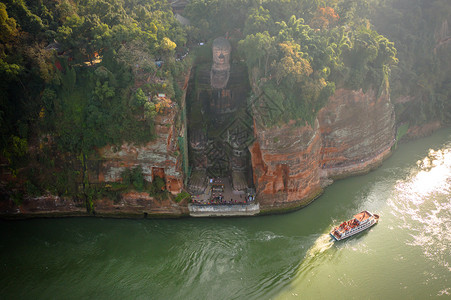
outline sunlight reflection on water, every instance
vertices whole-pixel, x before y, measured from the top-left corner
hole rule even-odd
[[[450,252],[451,244],[451,203],[450,199],[451,189],[451,143],[439,150],[430,150],[427,156],[405,169],[393,168],[395,176],[378,176],[376,180],[359,191],[356,211],[367,209],[382,215],[382,222],[377,227],[341,243],[333,243],[328,234],[315,235],[313,244],[304,256],[297,269],[296,275],[288,288],[278,295],[278,299],[295,298],[307,293],[308,297],[326,298],[331,296],[330,291],[315,290],[325,285],[337,289],[344,288],[347,292],[358,291],[370,280],[387,285],[387,290],[377,291],[381,297],[398,293],[403,294],[414,286],[430,286],[431,295],[450,295],[451,289],[447,279],[451,270]],[[405,275],[405,271],[417,270],[423,270],[423,275],[418,276]],[[387,280],[383,272],[388,270],[394,280]],[[380,271],[373,273],[365,272],[365,267]],[[418,290],[414,292],[410,290],[411,296],[417,295]],[[353,269],[357,266],[364,266],[363,269]],[[418,254],[423,255],[424,259],[418,259]],[[336,220],[332,220],[332,225],[336,224]],[[411,267],[412,261],[416,267]],[[432,286],[437,288],[432,292]],[[372,230],[376,231],[370,236]],[[402,176],[397,175],[402,172]]]
[[[451,205],[449,197],[451,190],[451,145],[436,151],[431,149],[427,156],[423,159],[417,162],[417,168],[413,169],[409,177],[396,183],[394,199],[389,199],[388,203],[392,209],[393,215],[402,221],[399,226],[402,228],[409,230],[411,238],[405,242],[409,245],[421,247],[423,252],[426,257],[438,263],[451,271],[449,252],[451,245]]]

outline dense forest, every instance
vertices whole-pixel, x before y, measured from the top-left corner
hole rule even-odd
[[[1,24],[0,65],[1,81],[0,107],[1,137],[0,146],[3,156],[13,175],[20,169],[27,165],[25,186],[30,193],[39,193],[45,190],[55,194],[74,194],[77,189],[76,182],[86,168],[86,157],[96,154],[94,150],[108,144],[119,145],[124,142],[143,143],[154,138],[153,119],[158,109],[154,103],[146,100],[158,93],[164,93],[175,100],[180,98],[180,89],[176,83],[177,78],[188,64],[187,60],[177,61],[177,55],[185,51],[186,34],[174,17],[170,5],[164,1],[127,0],[123,1],[58,1],[50,0],[34,1],[12,0],[0,2]]]
[[[207,40],[219,34],[229,34],[236,44],[247,64],[254,83],[290,114],[290,118],[312,122],[316,113],[324,104],[337,87],[356,89],[374,88],[379,92],[388,88],[396,105],[398,123],[419,125],[435,120],[448,125],[451,119],[450,88],[450,52],[446,46],[450,41],[448,28],[451,12],[451,4],[445,0],[362,0],[341,1],[337,0],[268,1],[222,1],[192,0],[185,11],[194,26],[191,32],[192,37],[201,40]],[[408,97],[408,101],[396,100]]]
[[[231,39],[235,43],[247,65],[254,84],[270,98],[274,104],[283,108],[286,113],[281,120],[272,120],[273,124],[284,120],[291,119],[312,123],[317,113],[326,103],[336,86],[340,86],[354,89],[374,87],[378,89],[387,87],[388,74],[391,66],[397,63],[395,44],[376,32],[362,13],[364,1],[261,1],[257,4],[253,1],[195,1],[190,2],[185,14],[193,21],[195,37],[208,40],[220,32],[230,35]]]
[[[78,190],[75,178],[80,178],[83,183],[88,179],[81,174],[87,167],[87,157],[96,155],[95,149],[108,145],[119,145],[124,142],[140,144],[152,140],[155,136],[153,119],[159,110],[152,98],[159,92],[176,101],[180,101],[181,91],[177,82],[192,63],[194,54],[186,55],[189,47],[210,41],[219,36],[227,36],[234,49],[232,60],[246,62],[254,92],[263,92],[287,113],[279,119],[270,120],[266,127],[290,120],[296,120],[299,125],[312,124],[317,114],[337,88],[389,91],[395,102],[398,122],[413,125],[438,120],[445,125],[451,120],[451,52],[445,47],[450,39],[447,22],[451,14],[449,0],[306,0],[190,0],[182,14],[191,21],[189,26],[182,26],[177,20],[169,2],[164,0],[1,0],[0,5],[0,125],[1,135],[0,146],[2,161],[15,177],[18,171],[23,174],[21,183],[29,194],[39,194],[48,191],[54,194],[75,194]],[[395,101],[401,97],[412,97],[412,101]]]

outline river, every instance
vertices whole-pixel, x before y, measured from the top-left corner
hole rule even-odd
[[[83,299],[296,299],[343,299],[348,298],[397,299],[401,298],[420,299],[441,296],[446,299],[451,293],[451,129],[444,129],[427,138],[399,145],[398,150],[378,169],[366,175],[339,181],[328,187],[323,195],[306,208],[287,214],[249,218],[152,220],[103,219],[99,218],[36,219],[21,221],[1,221],[0,258],[0,294],[3,299]],[[381,218],[378,224],[365,232],[344,241],[333,243],[327,235],[332,226],[346,220],[363,209],[379,214]]]

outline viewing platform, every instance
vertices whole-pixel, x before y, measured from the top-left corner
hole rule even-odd
[[[192,194],[193,202],[187,207],[189,208],[190,216],[197,217],[239,216],[252,216],[260,213],[260,204],[255,202],[255,190],[247,188],[246,184],[237,179],[233,180],[229,178],[222,178],[206,179],[201,182],[207,181],[206,186],[203,191],[199,191],[201,188],[192,186],[197,192]],[[240,188],[241,190],[234,189],[234,186]],[[238,178],[245,178],[242,176],[235,176]],[[233,185],[231,181],[234,181]]]
[[[259,203],[249,203],[247,204],[189,204],[188,209],[189,207],[190,216],[195,217],[219,217],[242,216],[252,216],[256,215],[260,213],[260,208]]]

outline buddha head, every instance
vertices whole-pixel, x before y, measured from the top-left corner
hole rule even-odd
[[[212,48],[213,56],[213,63],[210,74],[211,86],[217,89],[221,89],[225,88],[228,82],[230,72],[230,60],[231,46],[228,40],[222,37],[214,39]]]
[[[228,40],[223,37],[219,37],[219,38],[214,39],[212,48],[213,52],[213,69],[220,70],[230,69],[230,60],[231,46]]]

